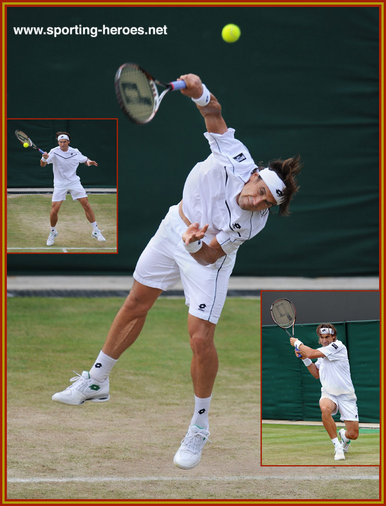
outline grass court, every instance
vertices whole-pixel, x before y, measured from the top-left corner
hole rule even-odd
[[[68,194],[66,199],[61,205],[57,227],[59,233],[53,246],[45,246],[50,229],[49,218],[52,195],[26,195],[18,194],[7,196],[7,253],[77,253],[92,252],[113,253],[117,251],[117,194],[88,194],[89,201],[94,212],[99,226],[106,240],[105,242],[100,242],[91,236],[92,228],[86,217],[82,206]]]
[[[87,499],[91,500],[232,499],[268,500],[275,499],[363,499],[362,503],[379,497],[378,468],[335,465],[329,473],[319,467],[283,467],[295,461],[300,452],[314,454],[316,441],[329,448],[325,433],[314,434],[311,441],[301,437],[302,448],[287,443],[282,450],[281,466],[260,467],[260,360],[259,299],[228,298],[216,334],[216,341],[220,363],[210,414],[210,442],[206,445],[200,465],[187,472],[173,466],[172,459],[187,429],[193,409],[193,395],[190,374],[190,351],[186,322],[187,310],[182,299],[160,298],[150,313],[141,336],[131,348],[123,354],[111,375],[111,400],[101,404],[89,402],[80,406],[67,406],[52,402],[52,394],[68,386],[74,370],[80,372],[90,368],[101,347],[112,320],[124,300],[120,298],[21,298],[8,298],[8,365],[7,396],[8,432],[7,469],[8,477],[7,498],[15,500]],[[363,437],[352,453],[353,462],[361,448],[371,454],[376,447],[375,442]],[[320,464],[320,455],[315,455],[313,464]],[[263,446],[268,439],[264,428]]]

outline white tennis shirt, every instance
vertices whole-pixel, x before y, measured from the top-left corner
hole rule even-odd
[[[235,129],[229,128],[225,134],[208,133],[204,134],[209,143],[211,153],[207,159],[196,164],[191,171],[186,180],[183,191],[183,210],[185,215],[192,223],[197,222],[202,226],[209,223],[209,228],[205,235],[205,242],[209,243],[214,236],[226,254],[236,251],[242,243],[258,234],[265,226],[269,214],[268,210],[251,212],[241,209],[237,203],[236,198],[250,178],[252,171],[257,167],[246,146],[234,137]]]
[[[346,347],[341,341],[337,340],[327,346],[318,348],[318,350],[326,356],[322,358],[320,358],[314,363],[319,370],[319,375],[322,387],[327,392],[333,395],[352,394],[355,392],[351,377],[347,351]]]
[[[69,184],[75,183],[80,181],[79,175],[75,174],[80,163],[84,163],[89,159],[81,153],[78,149],[69,146],[67,151],[62,151],[59,146],[58,146],[50,150],[49,155],[46,161],[48,163],[52,163],[53,167],[54,181],[54,187],[61,187],[66,186]]]

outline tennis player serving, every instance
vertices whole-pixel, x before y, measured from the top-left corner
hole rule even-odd
[[[56,137],[59,144],[48,153],[44,152],[40,161],[40,165],[44,167],[48,164],[52,164],[54,177],[54,189],[52,197],[52,202],[50,214],[50,232],[46,243],[48,247],[53,245],[58,234],[56,227],[58,220],[58,214],[63,201],[66,199],[67,192],[70,192],[73,200],[78,200],[84,210],[87,219],[90,223],[92,227],[92,236],[99,241],[106,241],[97,225],[94,212],[90,204],[85,190],[80,181],[80,179],[76,172],[80,163],[84,163],[88,166],[98,166],[97,162],[89,159],[76,148],[70,147],[70,134],[67,132],[57,132]]]
[[[334,460],[345,460],[345,454],[349,449],[351,441],[357,439],[359,434],[359,423],[357,401],[351,377],[350,368],[346,346],[337,338],[336,328],[331,323],[323,323],[318,326],[316,331],[321,347],[316,349],[310,348],[295,338],[290,338],[291,345],[295,347],[295,353],[303,362],[312,376],[321,381],[321,397],[319,403],[321,411],[323,424],[334,446],[335,451]],[[339,410],[341,419],[345,424],[346,429],[339,429],[340,442],[337,433],[337,428],[333,417]],[[314,364],[311,359],[318,359]]]
[[[214,333],[226,298],[228,283],[235,261],[238,248],[261,231],[266,224],[271,207],[278,206],[280,214],[287,214],[290,201],[298,188],[295,178],[300,169],[300,156],[272,162],[270,167],[257,167],[245,145],[235,138],[233,129],[228,128],[222,116],[220,104],[195,74],[181,75],[187,86],[181,93],[193,100],[204,119],[207,131],[205,135],[211,151],[207,159],[195,165],[186,179],[181,203],[171,206],[165,218],[139,258],[134,274],[134,283],[129,295],[114,320],[101,351],[91,369],[74,378],[70,387],[53,395],[53,400],[68,404],[78,405],[88,400],[104,401],[109,399],[109,374],[120,355],[136,340],[143,326],[148,312],[162,291],[170,289],[180,278],[183,285],[188,311],[188,328],[192,353],[191,370],[194,392],[194,412],[187,432],[174,458],[175,465],[183,469],[193,468],[200,462],[202,450],[209,437],[209,412],[213,388],[218,368],[218,358],[214,342]]]

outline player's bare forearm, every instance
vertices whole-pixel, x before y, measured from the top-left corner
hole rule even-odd
[[[206,106],[202,107],[197,105],[197,107],[204,118],[206,126],[208,132],[223,134],[227,131],[227,126],[221,112],[221,105],[213,94],[210,94],[210,101]],[[186,88],[180,91],[181,93],[195,99],[200,98],[203,93],[203,86],[200,77],[194,74],[186,74],[179,77],[184,80],[186,84]]]
[[[207,131],[213,133],[217,133],[222,134],[226,132],[228,128],[222,115],[222,110],[221,105],[213,94],[211,94],[211,98],[209,103],[207,106],[203,107],[198,106],[199,111],[204,118]]]
[[[317,358],[324,357],[323,353],[322,353],[318,350],[316,350],[307,346],[302,343],[298,345],[298,349],[301,354],[303,359],[308,358],[313,359]],[[296,344],[297,338],[293,337],[290,338],[290,343],[292,346],[296,346]]]
[[[319,371],[317,367],[316,367],[314,363],[312,363],[308,368],[309,373],[316,379],[319,379]]]

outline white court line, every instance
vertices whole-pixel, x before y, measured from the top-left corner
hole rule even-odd
[[[253,481],[258,481],[270,479],[279,480],[300,480],[299,475],[271,475],[264,474],[255,476],[243,476],[195,477],[176,477],[158,476],[136,477],[95,477],[49,478],[40,477],[30,478],[9,478],[7,483],[90,483],[113,482],[120,482],[124,483],[135,482],[153,482],[157,481],[166,482],[178,482],[199,481],[222,482]],[[336,481],[337,477],[337,470],[330,475],[301,475],[302,482],[307,481]],[[339,476],[339,481],[346,480],[352,481],[355,480],[379,480],[379,475],[349,475],[345,476]]]

